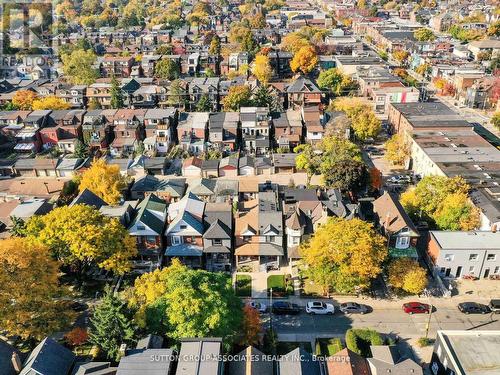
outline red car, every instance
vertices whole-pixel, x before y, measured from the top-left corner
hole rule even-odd
[[[430,313],[431,307],[430,305],[418,302],[411,302],[407,303],[404,303],[402,307],[404,312],[410,314],[415,314],[426,313],[426,314]]]

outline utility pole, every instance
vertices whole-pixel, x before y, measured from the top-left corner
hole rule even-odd
[[[428,291],[426,291],[426,294],[428,298],[430,307],[428,321],[426,325],[426,331],[425,338],[428,338],[428,335],[430,327],[431,319],[433,308],[433,306],[430,299],[430,292]]]
[[[270,288],[270,303],[269,307],[270,321],[270,329],[271,333],[273,331],[272,322],[272,302],[273,290],[274,289]]]

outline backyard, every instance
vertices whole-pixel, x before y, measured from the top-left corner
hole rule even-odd
[[[235,292],[237,296],[244,297],[251,297],[251,287],[252,281],[251,276],[247,275],[236,275],[236,279]]]

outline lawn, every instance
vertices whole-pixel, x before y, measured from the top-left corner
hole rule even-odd
[[[312,354],[311,342],[281,342],[281,341],[277,343],[276,352],[277,350],[277,355],[283,355],[287,354],[298,347],[299,347],[306,351],[307,352]]]
[[[251,297],[251,276],[247,275],[236,275],[236,295],[242,297]]]
[[[272,275],[267,278],[267,283],[268,295],[271,288],[273,289],[273,296],[277,297],[281,297],[285,296],[289,294],[293,294],[293,282],[290,275]]]
[[[327,356],[331,356],[335,354],[344,348],[344,347],[340,338],[319,338],[316,342],[316,355]]]

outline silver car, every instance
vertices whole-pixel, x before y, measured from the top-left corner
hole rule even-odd
[[[369,308],[367,305],[359,304],[355,302],[346,302],[348,303],[344,303],[340,304],[340,310],[342,313],[349,314],[359,313],[360,314],[364,314],[369,312]]]
[[[253,301],[249,301],[247,304],[248,306],[253,308],[262,313],[266,312],[267,310],[267,305],[264,304],[259,302]]]

